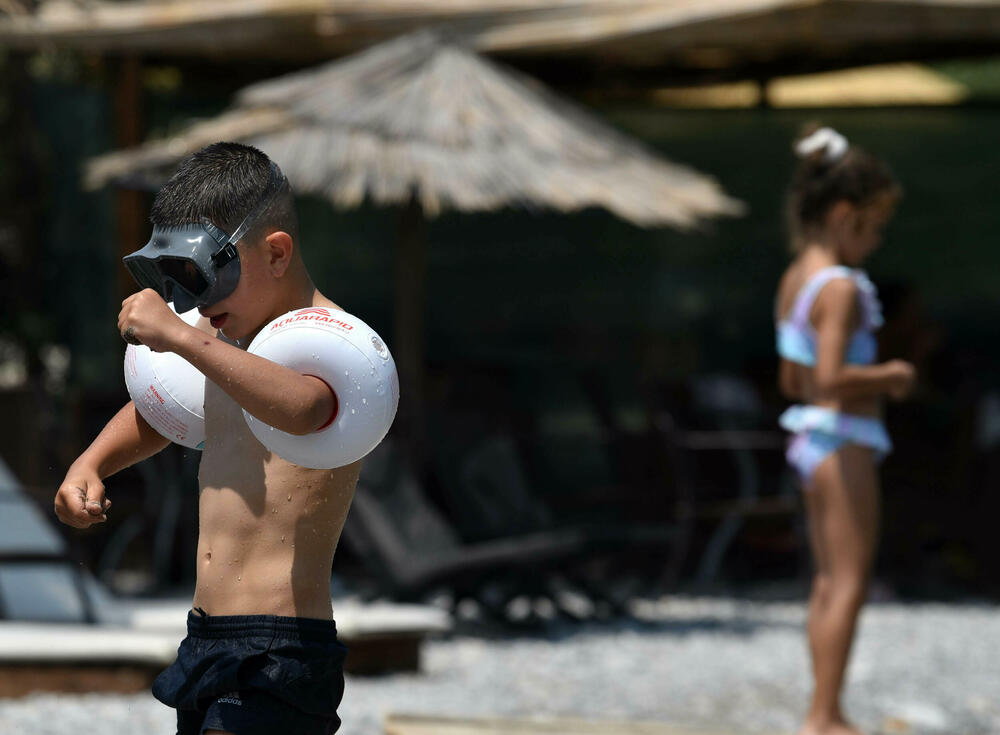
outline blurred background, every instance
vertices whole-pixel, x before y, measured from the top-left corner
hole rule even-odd
[[[1000,3],[926,2],[521,2],[407,3],[57,2],[4,0],[0,7],[0,456],[47,519],[63,472],[126,399],[116,315],[133,286],[119,259],[146,242],[151,194],[181,156],[219,138],[258,144],[283,167],[298,192],[304,257],[319,288],[388,338],[403,374],[401,415],[386,445],[369,460],[334,568],[337,584],[368,598],[427,600],[501,621],[615,615],[634,594],[772,589],[798,599],[810,574],[797,491],[783,463],[771,309],[776,282],[789,257],[782,199],[793,165],[790,143],[805,123],[820,120],[888,161],[905,188],[902,204],[869,268],[886,307],[881,356],[914,361],[921,380],[914,400],[886,407],[896,450],[885,464],[883,540],[876,570],[880,595],[917,600],[995,599],[999,592],[996,474],[1000,471],[1000,399],[996,285],[1000,253],[993,243],[1000,101]],[[107,524],[82,533],[57,525],[72,558],[119,594],[165,595],[193,586],[197,453],[174,448],[107,481],[116,508]]]

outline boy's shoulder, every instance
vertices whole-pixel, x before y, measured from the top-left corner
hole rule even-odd
[[[313,299],[311,306],[328,308],[340,311],[345,311],[343,308],[321,293],[317,291]]]

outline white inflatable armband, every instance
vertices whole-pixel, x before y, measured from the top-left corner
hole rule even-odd
[[[293,435],[268,426],[245,411],[244,416],[252,432],[263,445],[285,460],[307,468],[327,469],[348,465],[362,458],[378,445],[390,428],[398,406],[399,388],[395,364],[387,347],[375,331],[357,317],[340,310],[322,307],[311,307],[286,313],[263,328],[248,347],[248,352],[266,358],[304,374],[321,378],[333,390],[337,405],[332,421],[326,427],[305,436]]]
[[[124,371],[126,385],[130,396],[141,416],[160,434],[171,441],[193,449],[202,449],[205,437],[204,403],[205,376],[183,358],[171,352],[154,352],[144,345],[129,344],[125,352]],[[197,308],[178,316],[188,324],[195,325],[200,316]]]

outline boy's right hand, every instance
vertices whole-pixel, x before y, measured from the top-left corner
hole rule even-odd
[[[894,400],[903,400],[911,394],[916,384],[916,370],[912,363],[899,359],[889,361],[886,366],[890,372],[890,385],[888,391],[888,396]]]
[[[71,469],[58,490],[55,499],[55,513],[62,522],[73,527],[82,529],[107,520],[106,513],[112,502],[105,497],[103,484],[97,473],[92,471]]]

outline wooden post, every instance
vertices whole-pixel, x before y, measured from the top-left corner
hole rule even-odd
[[[136,291],[137,285],[125,268],[121,260],[127,254],[141,247],[148,239],[145,196],[142,192],[119,188],[116,193],[118,250],[115,267],[116,290],[120,301]],[[125,148],[139,145],[142,141],[141,59],[135,54],[121,57],[115,91],[114,104],[116,147]]]
[[[400,218],[400,234],[396,256],[394,340],[393,348],[400,378],[400,391],[399,420],[404,444],[418,472],[423,469],[426,443],[425,438],[426,427],[424,405],[425,359],[424,352],[426,336],[425,327],[427,262],[426,253],[426,223],[419,200],[414,195],[402,211]]]

